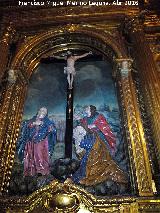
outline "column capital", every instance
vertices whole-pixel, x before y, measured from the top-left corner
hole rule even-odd
[[[11,85],[15,84],[17,77],[16,72],[17,71],[13,69],[9,69],[8,72],[8,83]]]
[[[121,58],[119,59],[115,59],[116,65],[116,70],[120,70],[119,71],[122,77],[128,77],[129,73],[131,72],[132,68],[133,59],[129,58]]]
[[[28,84],[29,82],[29,80],[26,72],[27,68],[27,66],[25,62],[21,63],[20,65],[16,66],[11,66],[8,72],[9,72],[10,75],[11,73],[11,82],[12,84],[12,79],[15,84],[14,80],[17,80],[18,78],[19,82],[21,82],[23,84]]]

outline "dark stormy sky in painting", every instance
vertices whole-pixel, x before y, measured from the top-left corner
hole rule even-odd
[[[47,107],[49,115],[58,114],[62,114],[64,115],[66,111],[66,90],[67,84],[63,70],[64,64],[60,63],[53,63],[51,64],[40,64],[40,65],[37,69],[32,75],[30,81],[27,97],[25,104],[24,113],[24,119],[26,119],[30,118],[34,115],[35,115],[38,109],[43,106]]]
[[[112,78],[112,69],[110,64],[104,61],[92,61],[87,63],[83,62],[79,63],[77,67],[77,73],[75,81],[75,88],[74,95],[75,93],[74,101],[74,105],[78,104],[79,105],[94,105],[98,107],[101,105],[105,104],[112,108],[118,107],[117,104],[117,100],[115,92],[114,83],[113,79]]]
[[[66,76],[64,73],[64,63],[52,63],[46,64],[42,63],[32,75],[31,77],[24,109],[24,114],[23,118],[26,119],[30,118],[35,115],[37,111],[40,107],[45,106],[48,108],[49,115],[57,114],[64,115],[66,110],[66,91],[67,83]],[[103,61],[89,61],[85,62],[76,62],[76,74],[74,84],[74,106],[77,104],[83,106],[92,104],[97,106],[97,107],[104,103],[111,107],[117,107],[117,103],[113,79],[112,81],[111,73],[112,69],[110,63]]]

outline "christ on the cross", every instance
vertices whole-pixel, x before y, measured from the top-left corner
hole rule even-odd
[[[76,74],[75,68],[74,64],[75,66],[75,61],[79,59],[87,56],[92,54],[92,52],[91,51],[87,53],[77,56],[75,56],[71,53],[73,52],[67,51],[67,54],[64,56],[52,56],[57,59],[62,59],[67,60],[67,65],[68,66],[64,67],[64,73],[67,74],[67,80],[69,85],[69,89],[72,89],[73,87],[73,82],[75,74]]]

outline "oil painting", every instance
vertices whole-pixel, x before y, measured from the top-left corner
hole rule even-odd
[[[95,195],[108,195],[125,194],[129,192],[129,167],[127,155],[127,148],[121,126],[122,124],[120,116],[120,112],[114,80],[112,76],[112,68],[109,62],[102,60],[102,57],[96,59],[90,55],[87,59],[79,60],[75,65],[76,74],[73,77],[73,87],[69,83],[64,71],[65,62],[59,57],[54,57],[56,60],[52,58],[42,61],[37,69],[32,76],[29,85],[19,137],[17,141],[15,159],[9,191],[11,195],[18,194],[20,195],[29,194],[56,179],[62,182],[68,182],[79,185]],[[65,152],[65,146],[67,146],[65,139],[65,135],[67,135],[66,124],[67,90],[72,90],[74,95],[71,97],[73,102],[73,131],[71,143],[72,143],[72,154],[68,159]],[[81,55],[89,56],[92,52]]]

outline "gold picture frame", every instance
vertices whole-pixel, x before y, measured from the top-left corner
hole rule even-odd
[[[1,75],[4,73],[7,62],[7,55],[10,42],[15,40],[19,42],[18,49],[9,65],[9,69],[14,70],[16,77],[16,81],[11,84],[7,84],[2,95],[0,129],[0,152],[1,156],[0,163],[0,189],[1,195],[6,194],[5,198],[0,197],[0,204],[4,212],[77,212],[81,210],[92,212],[118,212],[122,213],[135,212],[149,212],[160,211],[160,200],[155,197],[156,189],[152,175],[150,162],[146,139],[144,133],[144,129],[140,112],[140,109],[137,97],[136,87],[132,75],[133,63],[138,61],[129,56],[123,39],[119,31],[119,22],[112,21],[112,22],[92,24],[93,23],[81,24],[69,24],[61,26],[51,27],[46,31],[28,32],[24,35],[15,30],[14,22],[5,28],[1,40],[1,46],[3,50],[3,66],[0,67]],[[68,49],[82,49],[86,51],[93,49],[102,53],[108,59],[113,63],[113,75],[118,88],[120,103],[122,107],[123,126],[127,139],[131,169],[131,174],[133,182],[133,187],[137,195],[124,197],[123,196],[106,198],[95,197],[79,187],[69,183],[61,183],[54,181],[47,186],[35,192],[31,195],[27,197],[15,198],[7,196],[7,189],[11,175],[11,170],[13,165],[16,142],[19,132],[20,125],[22,118],[24,103],[26,95],[28,82],[31,75],[39,63],[42,56],[46,57],[51,54],[55,54]],[[133,37],[142,31],[139,22],[135,24],[137,13],[136,9],[129,12],[121,10],[118,14],[129,16],[131,12],[134,17],[134,22],[132,15],[127,23],[131,28],[131,33]],[[106,9],[101,9],[98,13],[107,15]],[[153,124],[158,112],[155,111],[152,120]],[[87,10],[89,19],[92,15],[90,9]],[[66,16],[70,20],[69,11]],[[24,42],[20,42],[21,34]],[[37,21],[39,16],[35,13]],[[125,62],[127,65],[126,69],[124,66]],[[159,104],[156,100],[155,104]],[[84,13],[80,10],[79,12]]]

